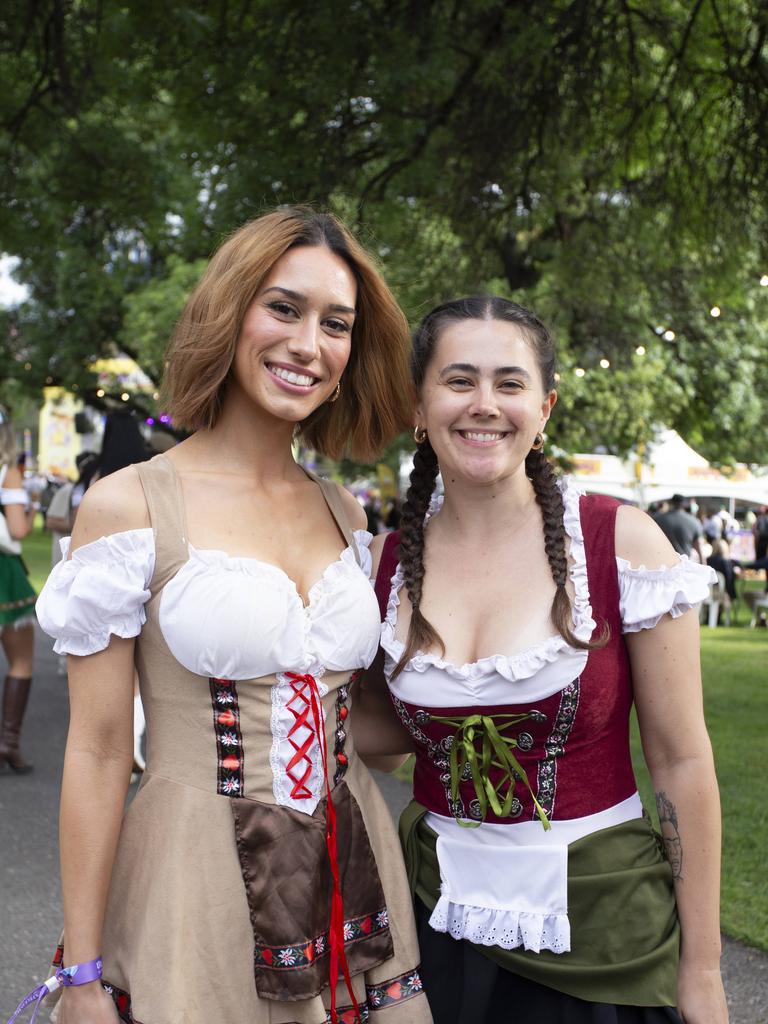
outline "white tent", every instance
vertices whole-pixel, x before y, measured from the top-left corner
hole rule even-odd
[[[688,497],[719,499],[733,508],[736,502],[751,504],[768,504],[768,472],[754,475],[745,465],[737,465],[732,473],[726,475],[713,467],[674,431],[666,429],[650,444],[643,458],[632,456],[624,460],[609,455],[580,453],[573,456],[573,476],[587,492],[607,494],[623,500],[643,505],[669,498],[675,493]]]

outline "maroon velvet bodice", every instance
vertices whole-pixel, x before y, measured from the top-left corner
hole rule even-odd
[[[392,698],[398,714],[414,739],[416,751],[414,799],[435,813],[502,823],[538,817],[529,789],[520,778],[514,778],[513,801],[506,816],[497,816],[489,807],[482,813],[468,766],[465,770],[456,803],[451,798],[449,756],[460,719],[477,714],[490,718],[502,737],[515,740],[512,750],[542,808],[551,819],[571,819],[602,811],[630,797],[636,790],[629,745],[629,716],[632,703],[632,688],[627,650],[622,634],[614,534],[617,502],[604,496],[592,495],[580,498],[580,514],[585,547],[590,602],[596,627],[592,640],[600,636],[606,623],[611,633],[607,645],[591,651],[582,674],[557,693],[529,704],[514,703],[514,682],[509,682],[510,704],[441,708],[439,703],[414,705]],[[388,535],[376,580],[376,590],[383,616],[386,611],[391,577],[396,569],[399,534]],[[495,785],[505,778],[503,770],[491,766],[488,776]],[[475,749],[482,750],[483,722],[476,731]],[[434,718],[451,718],[451,723],[436,722]],[[504,715],[516,716],[517,721],[504,720]],[[500,784],[503,795],[510,783]]]

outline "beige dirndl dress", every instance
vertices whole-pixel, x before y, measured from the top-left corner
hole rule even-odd
[[[82,635],[83,601],[91,599],[110,633],[132,636],[129,590],[142,593],[136,658],[147,721],[147,768],[125,816],[110,888],[103,938],[104,983],[113,996],[122,1021],[143,1024],[321,1024],[331,1021],[330,966],[341,940],[349,984],[340,965],[335,1002],[338,1022],[429,1024],[432,1019],[418,974],[419,959],[409,892],[398,841],[380,792],[354,751],[348,720],[353,698],[352,676],[376,655],[378,607],[367,577],[369,558],[364,531],[352,534],[335,484],[318,482],[348,547],[312,589],[307,607],[283,570],[258,561],[193,550],[188,544],[181,486],[171,460],[161,455],[137,468],[147,497],[152,529],[113,535],[80,548],[54,571],[38,605],[43,628],[58,637],[56,650],[88,654],[95,637]],[[110,612],[111,588],[122,592],[122,615]],[[335,850],[325,836],[328,816],[335,817]]]

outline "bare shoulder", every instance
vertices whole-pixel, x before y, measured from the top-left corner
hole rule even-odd
[[[345,511],[354,530],[362,530],[366,528],[367,524],[367,519],[363,509],[355,497],[343,487],[338,488]]]
[[[121,532],[150,527],[149,515],[143,489],[136,466],[129,466],[98,481],[88,489],[79,507],[73,533],[72,550],[101,537]]]
[[[5,476],[3,480],[3,487],[9,489],[18,489],[23,487],[23,475],[20,469],[15,465],[8,465]],[[0,469],[2,469],[1,464]]]
[[[647,513],[635,507],[624,505],[617,510],[615,532],[615,544],[616,554],[630,563],[633,568],[644,566],[649,569],[669,567],[679,562],[680,558],[660,528]]]

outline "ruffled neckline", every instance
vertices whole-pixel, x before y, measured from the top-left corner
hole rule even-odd
[[[347,577],[350,572],[362,572],[366,578],[370,577],[372,563],[369,546],[373,538],[371,533],[366,530],[354,530],[353,534],[360,560],[351,546],[347,546],[336,560],[326,566],[318,580],[308,589],[306,603],[295,582],[281,567],[254,557],[244,556],[234,556],[217,549],[200,549],[188,544],[190,563],[201,565],[204,569],[239,573],[256,578],[268,577],[286,585],[305,610],[309,610],[327,596],[337,580]]]
[[[564,655],[583,656],[583,652],[570,646],[560,634],[555,634],[513,654],[494,654],[460,666],[441,657],[438,653],[418,651],[407,664],[407,670],[423,673],[433,667],[457,679],[477,679],[495,673],[512,682],[530,678],[547,665]],[[588,586],[586,557],[578,503],[583,493],[569,477],[558,481],[564,503],[564,529],[570,540],[570,576],[574,589],[574,598],[572,602],[573,632],[581,640],[589,640],[595,628]],[[395,663],[402,655],[405,645],[394,636],[400,602],[399,594],[404,582],[403,570],[399,562],[391,583],[386,615],[381,629],[381,645]],[[424,524],[442,508],[442,495],[432,497]]]

